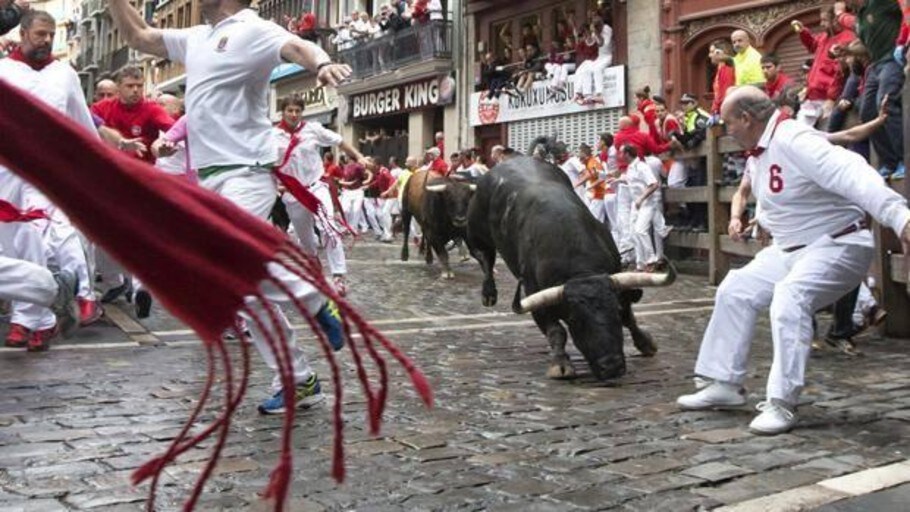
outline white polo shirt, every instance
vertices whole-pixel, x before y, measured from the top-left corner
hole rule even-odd
[[[305,123],[293,136],[300,140],[290,157],[286,166],[282,171],[293,176],[305,186],[309,186],[317,182],[324,173],[323,161],[319,152],[319,148],[336,146],[342,143],[343,139],[341,135],[326,128],[317,122],[303,122]],[[291,141],[292,134],[276,126],[273,130],[278,149],[276,162],[281,162],[284,158]]]
[[[648,187],[658,182],[651,165],[640,158],[636,158],[629,165],[625,174],[625,179],[630,187],[633,201],[642,196]],[[654,203],[657,198],[655,194],[651,194],[646,201],[648,203]]]
[[[778,121],[780,113],[776,112],[770,119],[757,147],[766,149],[750,163],[752,190],[761,209],[760,224],[774,236],[774,243],[784,248],[810,244],[824,236],[836,234],[856,222],[862,220],[867,212],[882,224],[900,233],[910,220],[910,213],[905,199],[885,185],[883,180],[877,173],[860,155],[828,142],[826,135],[794,120]],[[872,245],[872,236],[844,238],[844,242]]]
[[[268,92],[270,72],[283,61],[280,56],[281,48],[296,37],[274,23],[261,19],[253,10],[245,9],[213,26],[201,25],[185,29],[168,29],[162,31],[169,59],[186,65],[186,90],[185,101],[188,120],[188,139],[191,167],[200,170],[212,166],[244,165],[249,166],[275,163],[276,150],[269,117]]]

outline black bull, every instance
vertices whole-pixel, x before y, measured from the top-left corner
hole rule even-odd
[[[561,322],[567,326],[575,345],[584,356],[596,377],[602,380],[616,378],[625,373],[622,326],[629,328],[635,347],[645,356],[653,356],[658,350],[650,335],[638,328],[630,305],[641,297],[641,287],[670,285],[676,277],[673,269],[667,274],[621,273],[621,262],[617,247],[607,227],[596,220],[574,192],[567,176],[552,164],[531,157],[519,156],[504,161],[480,179],[468,213],[467,243],[484,271],[482,295],[484,305],[491,306],[497,302],[497,290],[492,272],[497,251],[519,282],[511,308],[518,313],[531,312],[536,324],[547,337],[551,350],[551,362],[546,375],[551,378],[566,378],[574,376],[575,372],[565,351],[567,333]]]
[[[402,198],[402,228],[404,237],[400,259],[407,261],[409,257],[410,222],[412,217],[416,219],[423,232],[426,262],[432,263],[434,251],[443,267],[443,278],[454,278],[449,265],[448,253],[445,247],[448,242],[465,238],[468,205],[473,194],[474,186],[451,178],[431,178],[427,171],[418,171],[407,181]]]

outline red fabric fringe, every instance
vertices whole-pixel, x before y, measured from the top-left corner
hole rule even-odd
[[[154,510],[159,477],[166,465],[194,446],[218,433],[209,462],[202,471],[183,509],[194,509],[226,443],[232,416],[244,398],[248,382],[249,348],[237,323],[237,312],[243,312],[263,334],[278,363],[281,382],[286,389],[294,389],[293,364],[280,317],[258,290],[266,280],[283,291],[317,336],[331,368],[335,396],[332,476],[340,482],[345,478],[344,470],[341,373],[331,347],[312,314],[288,288],[268,274],[267,263],[277,262],[336,302],[342,315],[344,330],[367,402],[369,430],[378,434],[388,392],[388,375],[385,361],[377,349],[379,345],[404,367],[423,402],[432,407],[432,391],[424,376],[401,351],[367,322],[324,279],[318,260],[305,254],[271,226],[220,197],[178,177],[168,175],[103,145],[97,138],[36,99],[0,81],[0,161],[35,186],[66,214],[80,230],[140,279],[168,310],[196,331],[205,346],[209,371],[196,408],[165,453],[144,464],[132,474],[135,485],[151,477],[147,510]],[[292,473],[293,393],[288,393],[280,457],[263,496],[283,511]],[[188,434],[208,403],[219,361],[224,377],[225,406],[218,418],[194,436]],[[239,383],[235,386],[234,366],[221,334],[231,327],[240,340],[242,363]],[[379,387],[375,392],[360,355],[364,347],[379,372]],[[261,318],[247,304],[250,299],[262,305],[266,318]],[[51,145],[36,143],[43,140],[56,141]]]

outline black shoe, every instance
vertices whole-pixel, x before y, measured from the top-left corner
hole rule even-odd
[[[148,318],[150,315],[150,310],[153,302],[150,293],[144,289],[140,289],[135,292],[134,299],[135,302],[136,316],[141,319]]]
[[[132,286],[131,278],[124,278],[124,282],[122,284],[110,289],[102,295],[101,300],[102,303],[110,303],[122,296],[128,297]]]

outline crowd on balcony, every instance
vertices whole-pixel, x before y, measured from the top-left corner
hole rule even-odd
[[[563,7],[552,38],[546,51],[542,48],[542,31],[539,25],[526,22],[521,28],[519,46],[515,46],[509,31],[510,25],[505,23],[496,35],[502,52],[488,51],[482,56],[480,89],[488,92],[486,98],[495,101],[503,93],[516,97],[530,89],[535,82],[546,78],[550,96],[566,92],[570,78],[574,84],[573,100],[582,105],[603,104],[604,70],[613,64],[613,33],[609,13],[595,9],[588,11],[586,20],[576,20],[574,13],[567,12]]]

